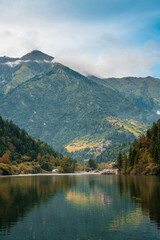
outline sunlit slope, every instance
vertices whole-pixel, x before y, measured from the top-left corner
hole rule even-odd
[[[107,120],[109,122],[119,131],[117,132],[123,132],[127,131],[131,133],[136,137],[138,137],[147,130],[148,124],[140,122],[138,122],[132,119],[128,120],[128,119],[123,120],[118,118],[110,117],[108,117]]]
[[[123,153],[127,153],[129,150],[129,142],[133,139],[134,139],[138,137],[143,133],[144,133],[149,125],[149,124],[140,121],[136,121],[132,119],[123,119],[112,117],[111,116],[106,118],[106,121],[110,123],[111,124],[107,131],[100,137],[96,136],[89,135],[79,138],[78,137],[68,144],[65,148],[70,154],[73,157],[80,159],[95,157],[99,157],[96,159],[100,162],[104,161],[108,162],[115,161],[117,156],[120,150]],[[125,143],[127,144],[122,144]]]

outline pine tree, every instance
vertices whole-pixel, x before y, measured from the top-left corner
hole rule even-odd
[[[117,162],[116,160],[117,164],[117,166],[120,170],[122,168],[122,164],[123,160],[122,159],[122,155],[120,151],[119,154],[117,158]]]
[[[153,158],[155,163],[158,163],[159,161],[159,159],[158,148],[156,144],[154,148]]]

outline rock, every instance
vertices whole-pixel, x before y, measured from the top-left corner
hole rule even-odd
[[[105,169],[107,170],[103,170],[101,173],[101,175],[117,175],[118,174],[118,170],[116,169]]]

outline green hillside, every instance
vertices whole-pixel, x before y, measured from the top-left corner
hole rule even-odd
[[[77,158],[83,155],[83,158],[88,158],[88,154],[96,156],[110,144],[119,144],[125,142],[131,141],[145,130],[146,126],[142,121],[146,119],[147,114],[149,114],[148,110],[144,110],[127,99],[117,92],[107,87],[101,85],[60,64],[56,63],[52,68],[43,74],[37,76],[21,84],[15,89],[11,91],[1,100],[0,109],[0,114],[6,119],[11,119],[21,127],[26,129],[31,135],[48,143],[56,149],[61,152]],[[113,124],[112,119],[116,119],[122,123],[118,125]],[[139,123],[141,127],[138,127]]]
[[[124,96],[126,98],[137,105],[143,107],[141,108],[150,110],[153,115],[158,111],[160,110],[160,79],[155,78],[148,76],[150,77],[142,78],[131,77],[119,78],[115,78],[101,79],[94,77],[89,77],[93,80],[99,84],[103,85],[104,86],[109,87],[114,90],[118,92]]]

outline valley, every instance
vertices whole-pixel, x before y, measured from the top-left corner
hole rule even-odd
[[[0,115],[6,119],[12,120],[20,127],[25,129],[30,135],[47,143],[63,154],[77,159],[78,161],[90,158],[91,157],[95,158],[108,149],[132,141],[146,131],[151,124],[158,119],[157,111],[159,106],[158,99],[158,79],[142,78],[131,79],[131,87],[128,82],[127,78],[121,79],[100,79],[93,77],[86,77],[61,64],[56,62],[54,58],[39,51],[33,51],[19,59],[1,58],[0,68],[4,64],[9,69],[9,73],[3,81],[5,75],[1,74],[1,88],[0,111]],[[139,97],[144,91],[144,85],[149,87],[147,93],[143,95],[143,99]],[[154,84],[149,83],[153,80]]]

